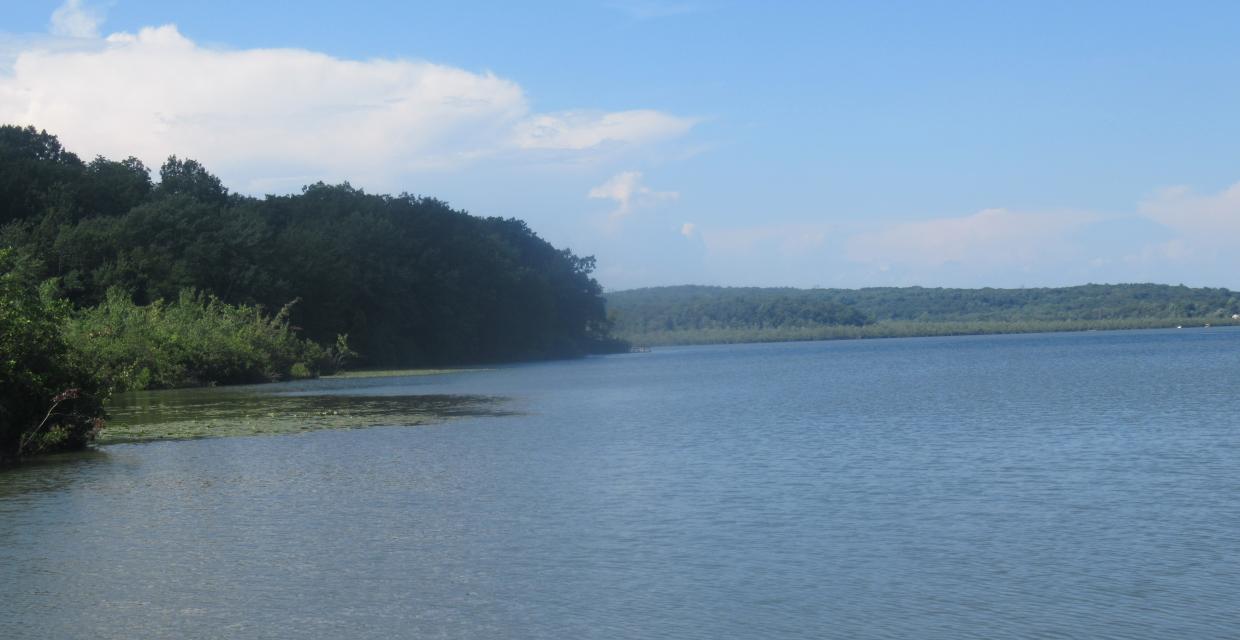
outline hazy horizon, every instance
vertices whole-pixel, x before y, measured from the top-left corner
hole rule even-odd
[[[834,290],[854,290],[872,288],[892,288],[953,289],[967,289],[971,290],[984,289],[1007,290],[1070,288],[1088,286],[1107,286],[1146,285],[1176,287],[1223,289],[1234,290],[1228,287],[1211,287],[1180,283],[1140,282],[1085,282],[1076,284],[1052,286],[1032,286],[994,287],[983,285],[968,287],[954,287],[912,284],[906,285],[883,285],[852,287],[824,287],[820,286],[798,287],[786,285],[738,285],[687,283],[633,287],[621,289],[605,288],[604,295],[640,289],[694,287],[705,287],[731,289],[757,288],[761,289]]]
[[[774,8],[732,2],[625,0],[586,3],[390,5],[384,2],[306,3],[295,10],[230,0],[208,6],[189,2],[50,0],[11,7],[0,30],[0,122],[45,128],[83,158],[137,156],[152,167],[171,154],[200,160],[234,191],[252,195],[295,192],[308,183],[347,181],[368,191],[430,195],[478,215],[520,218],[555,245],[598,258],[597,280],[609,291],[692,282],[715,286],[1027,288],[1137,282],[1239,288],[1240,174],[1234,151],[1240,139],[1239,37],[1240,4],[1196,1],[1165,6],[1028,2],[856,5],[791,4]]]

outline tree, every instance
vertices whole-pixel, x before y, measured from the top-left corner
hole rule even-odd
[[[107,216],[118,216],[143,203],[153,189],[149,169],[137,158],[131,157],[119,162],[109,160],[100,156],[86,166],[78,196],[78,206],[81,213],[86,216],[102,215]]]
[[[4,124],[0,129],[0,225],[40,215],[58,191],[66,189],[77,182],[84,170],[83,162],[75,155],[65,150],[55,136],[28,126],[24,128]]]
[[[193,159],[180,160],[174,154],[161,166],[159,190],[160,194],[183,194],[204,203],[222,205],[228,202],[229,192],[222,184],[219,178],[210,173],[199,163]]]

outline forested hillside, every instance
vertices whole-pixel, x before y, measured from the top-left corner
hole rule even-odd
[[[1178,324],[1228,323],[1240,309],[1240,293],[1222,289],[1146,284],[1088,285],[1074,287],[1019,289],[867,288],[855,289],[734,288],[698,286],[659,287],[607,293],[607,306],[617,335],[640,344],[658,344],[924,335],[1170,326]]]
[[[429,197],[369,194],[348,185],[313,184],[294,195],[255,198],[234,194],[196,161],[170,158],[153,177],[141,161],[98,158],[86,163],[62,147],[54,136],[29,128],[1,127],[0,138],[0,243],[39,261],[41,278],[58,278],[63,295],[79,307],[97,305],[116,287],[142,306],[158,299],[173,300],[186,288],[213,295],[228,303],[262,306],[274,312],[292,301],[288,319],[308,338],[329,344],[342,333],[366,362],[377,364],[442,364],[580,355],[606,346],[607,333],[601,289],[590,275],[595,261],[549,245],[518,219],[474,217]]]
[[[256,198],[233,193],[197,161],[171,157],[154,174],[137,158],[83,160],[63,147],[55,136],[29,127],[0,126],[0,421],[0,459],[83,446],[102,425],[102,400],[118,390],[270,381],[329,373],[352,359],[366,365],[445,365],[575,356],[627,347],[610,337],[600,285],[591,277],[594,260],[548,244],[519,219],[475,217],[428,196],[370,194],[347,185],[314,184],[293,195]]]

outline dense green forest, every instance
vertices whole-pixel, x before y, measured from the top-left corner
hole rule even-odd
[[[723,343],[756,341],[939,335],[1097,329],[1147,328],[1210,323],[1232,323],[1231,315],[1240,313],[1240,293],[1222,289],[1146,284],[1090,285],[1072,287],[1017,289],[871,288],[855,289],[734,288],[699,286],[658,287],[608,293],[608,311],[617,335],[639,345]]]
[[[329,372],[351,357],[363,365],[432,366],[575,356],[624,348],[611,336],[600,287],[591,275],[595,260],[550,245],[519,219],[473,216],[428,196],[370,194],[346,184],[312,184],[296,194],[258,198],[232,193],[198,161],[170,157],[155,174],[136,158],[83,160],[63,147],[54,135],[30,127],[0,126],[0,248],[7,287],[3,303],[15,322],[35,321],[60,330],[46,345],[58,362],[102,375],[102,379],[80,380],[77,387],[103,390],[259,381]],[[0,436],[24,428],[8,401],[18,368],[39,377],[17,345],[6,342],[1,356],[13,368],[1,379]]]

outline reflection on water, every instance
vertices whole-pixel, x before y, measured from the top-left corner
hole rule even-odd
[[[64,453],[37,457],[23,462],[19,465],[8,467],[0,467],[0,500],[31,492],[58,491],[67,488],[77,479],[81,478],[89,467],[109,464],[110,454],[101,450],[87,450],[78,452]]]
[[[509,415],[502,398],[484,395],[419,394],[405,386],[399,395],[385,394],[373,380],[323,380],[278,385],[137,392],[119,395],[108,406],[110,420],[100,439],[100,444],[209,437],[280,434],[329,429],[342,429],[392,425],[420,425],[463,416]]]

